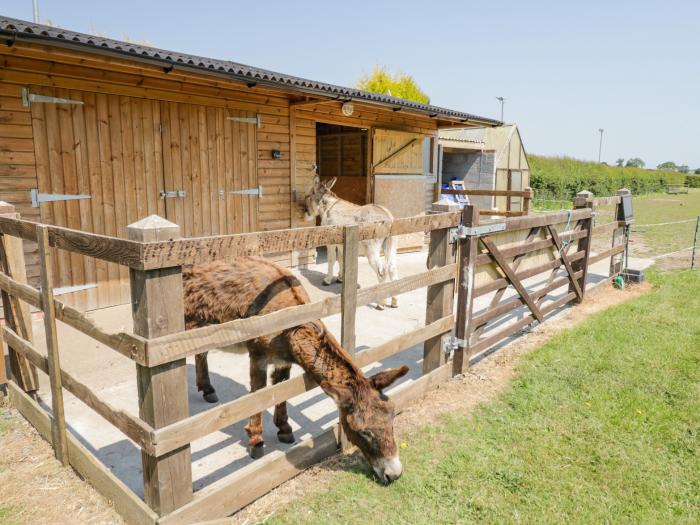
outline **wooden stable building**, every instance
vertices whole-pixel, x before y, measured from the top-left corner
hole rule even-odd
[[[522,191],[530,186],[530,170],[526,153],[520,133],[516,125],[510,124],[497,127],[472,128],[468,129],[442,129],[439,133],[440,179],[444,185],[454,180],[463,181],[466,189],[508,191]],[[523,212],[523,196],[472,196],[473,203],[483,210],[497,210],[505,212]]]
[[[500,126],[500,122],[442,108],[294,77],[230,62],[191,56],[0,17],[0,172],[0,199],[15,205],[23,218],[90,232],[126,237],[126,226],[150,214],[158,214],[181,226],[183,235],[190,237],[279,229],[305,225],[301,206],[317,169],[322,177],[338,176],[337,193],[357,203],[375,202],[385,205],[400,218],[421,213],[437,194],[437,141],[439,128]],[[58,250],[55,267],[56,293],[82,310],[129,302],[129,275],[126,267]],[[36,246],[26,242],[30,282],[38,279]],[[307,261],[300,253],[281,253],[272,257],[289,266]]]

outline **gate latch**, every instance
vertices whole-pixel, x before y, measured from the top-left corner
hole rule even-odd
[[[160,193],[160,197],[163,198],[183,198],[186,196],[186,192],[183,190],[173,190],[171,191],[161,191]]]
[[[442,338],[442,349],[448,360],[453,351],[457,350],[459,348],[466,348],[466,340],[460,339],[452,335],[447,335]]]
[[[457,241],[457,239],[465,239],[471,236],[476,236],[503,231],[507,228],[505,223],[493,223],[478,226],[470,227],[461,224],[454,228],[450,228],[450,242],[453,243]]]

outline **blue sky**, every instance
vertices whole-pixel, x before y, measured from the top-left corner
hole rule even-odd
[[[528,152],[596,160],[598,152],[598,128],[605,128],[602,159],[612,164],[619,157],[641,157],[650,167],[667,160],[700,168],[700,1],[673,1],[505,1],[356,1],[343,3],[314,1],[132,1],[39,0],[40,18],[69,29],[144,40],[162,48],[227,59],[342,85],[352,85],[378,63],[413,75],[435,104],[484,116],[500,117],[500,106],[495,96],[506,96],[505,120],[519,124]],[[32,20],[31,0],[0,0],[0,14]]]

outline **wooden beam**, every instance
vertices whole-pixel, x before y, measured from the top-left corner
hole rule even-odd
[[[585,191],[577,193],[574,203],[576,209],[573,214],[583,211],[589,212],[591,216],[579,218],[582,222],[582,229],[589,231],[586,237],[579,239],[577,247],[577,252],[584,252],[583,258],[575,262],[570,257],[572,271],[575,272],[583,271],[578,283],[581,294],[578,298],[579,303],[583,300],[585,293],[590,254],[592,247],[592,238],[593,230],[592,209],[593,205],[592,201],[593,193]],[[575,291],[573,284],[570,287],[570,291]]]
[[[47,352],[47,365],[51,391],[52,413],[51,419],[52,435],[52,441],[56,458],[66,467],[69,463],[67,444],[66,427],[57,332],[55,311],[53,299],[53,265],[46,226],[38,225],[37,230],[37,235],[40,266],[41,290],[41,304],[43,313]]]
[[[507,221],[505,231],[509,232],[528,229],[535,227],[542,227],[551,224],[557,224],[569,222],[575,222],[581,220],[590,218],[592,215],[592,210],[584,208],[571,211],[565,211],[540,215],[532,215],[513,218]]]
[[[341,312],[341,297],[335,296],[312,303],[286,308],[261,316],[256,316],[203,327],[153,338],[148,341],[147,360],[150,366],[164,363],[213,349],[222,348],[270,333],[272,327],[272,331],[279,331]],[[388,282],[361,289],[357,294],[357,305],[360,306],[384,299],[389,296],[428,286],[454,278],[457,270],[456,263],[435,270],[409,276],[393,282]]]
[[[130,278],[134,332],[142,337],[151,338],[185,330],[182,273],[181,267],[172,267],[165,269],[142,271],[130,269]],[[156,429],[189,417],[187,373],[185,358],[180,358],[168,363],[149,367],[136,364],[140,418]],[[191,452],[189,443],[167,455],[157,457],[142,451],[145,502],[158,514],[166,514],[190,502],[193,494]],[[127,231],[130,239],[138,242],[158,241],[180,237],[180,227],[157,216],[153,215],[128,226]]]
[[[341,260],[342,264],[341,274],[342,278],[341,305],[341,345],[351,356],[355,356],[356,340],[356,318],[358,278],[359,232],[358,225],[352,225],[343,227],[343,251]],[[341,450],[348,451],[354,447],[341,427],[339,433]]]
[[[455,286],[454,280],[433,285],[427,288],[426,313],[426,325],[436,320],[452,314],[453,310]],[[431,230],[427,261],[427,266],[429,270],[441,267],[455,262],[457,244],[451,244],[450,229]],[[423,349],[423,374],[435,369],[445,363],[445,354],[442,347],[442,338],[445,334],[440,334],[425,341]],[[431,211],[438,212],[444,212],[455,211],[459,209],[459,205],[455,203],[445,205],[434,203]]]
[[[626,246],[622,245],[619,245],[594,255],[591,255],[588,259],[588,266],[596,263],[604,259],[624,252]]]
[[[527,191],[505,190],[493,190],[471,189],[441,189],[439,193],[453,195],[482,196],[496,196],[519,197],[526,197],[531,194]],[[486,212],[491,210],[481,210]]]
[[[343,226],[320,226],[218,236],[180,239],[163,242],[149,242],[141,246],[142,251],[141,260],[137,266],[130,266],[136,269],[151,269],[194,264],[216,260],[223,260],[238,256],[247,256],[298,250],[306,250],[321,246],[343,244]],[[383,222],[365,223],[359,225],[359,241],[452,227],[459,223],[459,213],[442,213],[432,215],[412,217]]]
[[[141,244],[115,237],[85,232],[57,226],[48,226],[50,246],[130,267],[140,268],[141,264]],[[36,241],[36,227],[41,223],[0,216],[0,233],[30,241]]]
[[[299,101],[295,101],[289,103],[290,108],[296,108],[322,104],[338,103],[343,101],[339,98],[327,99],[322,99]]]
[[[69,432],[67,438],[68,455],[71,465],[81,477],[91,484],[95,489],[114,505],[117,512],[129,523],[136,525],[155,525],[158,517],[149,507],[106,467],[83,445],[74,437]],[[49,415],[30,397],[13,382],[9,382],[8,388],[12,405],[33,425],[44,439],[51,443],[51,425]]]

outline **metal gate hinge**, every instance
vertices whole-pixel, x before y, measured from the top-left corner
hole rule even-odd
[[[22,103],[23,107],[30,107],[32,102],[41,103],[65,104],[78,105],[84,105],[83,101],[69,99],[49,96],[31,93],[28,88],[24,87],[21,92],[22,96]]]
[[[258,129],[262,127],[261,117],[257,113],[255,117],[242,117],[230,116],[226,117],[226,120],[251,124],[255,124]]]
[[[89,199],[93,196],[82,194],[50,194],[40,193],[37,188],[33,188],[30,190],[32,207],[36,208],[39,207],[42,202],[52,202],[85,199]]]
[[[255,195],[259,197],[263,197],[263,189],[261,185],[258,185],[257,188],[237,190],[229,191],[224,193],[224,190],[220,190],[219,193],[221,195],[227,194],[232,195]]]
[[[160,197],[163,198],[183,198],[186,196],[186,192],[183,190],[173,190],[171,191],[161,191],[160,193]]]
[[[466,237],[484,235],[490,233],[505,231],[506,227],[506,223],[495,223],[493,224],[488,224],[479,226],[469,227],[461,224],[454,228],[450,228],[450,242],[454,243],[458,239],[466,239]]]

